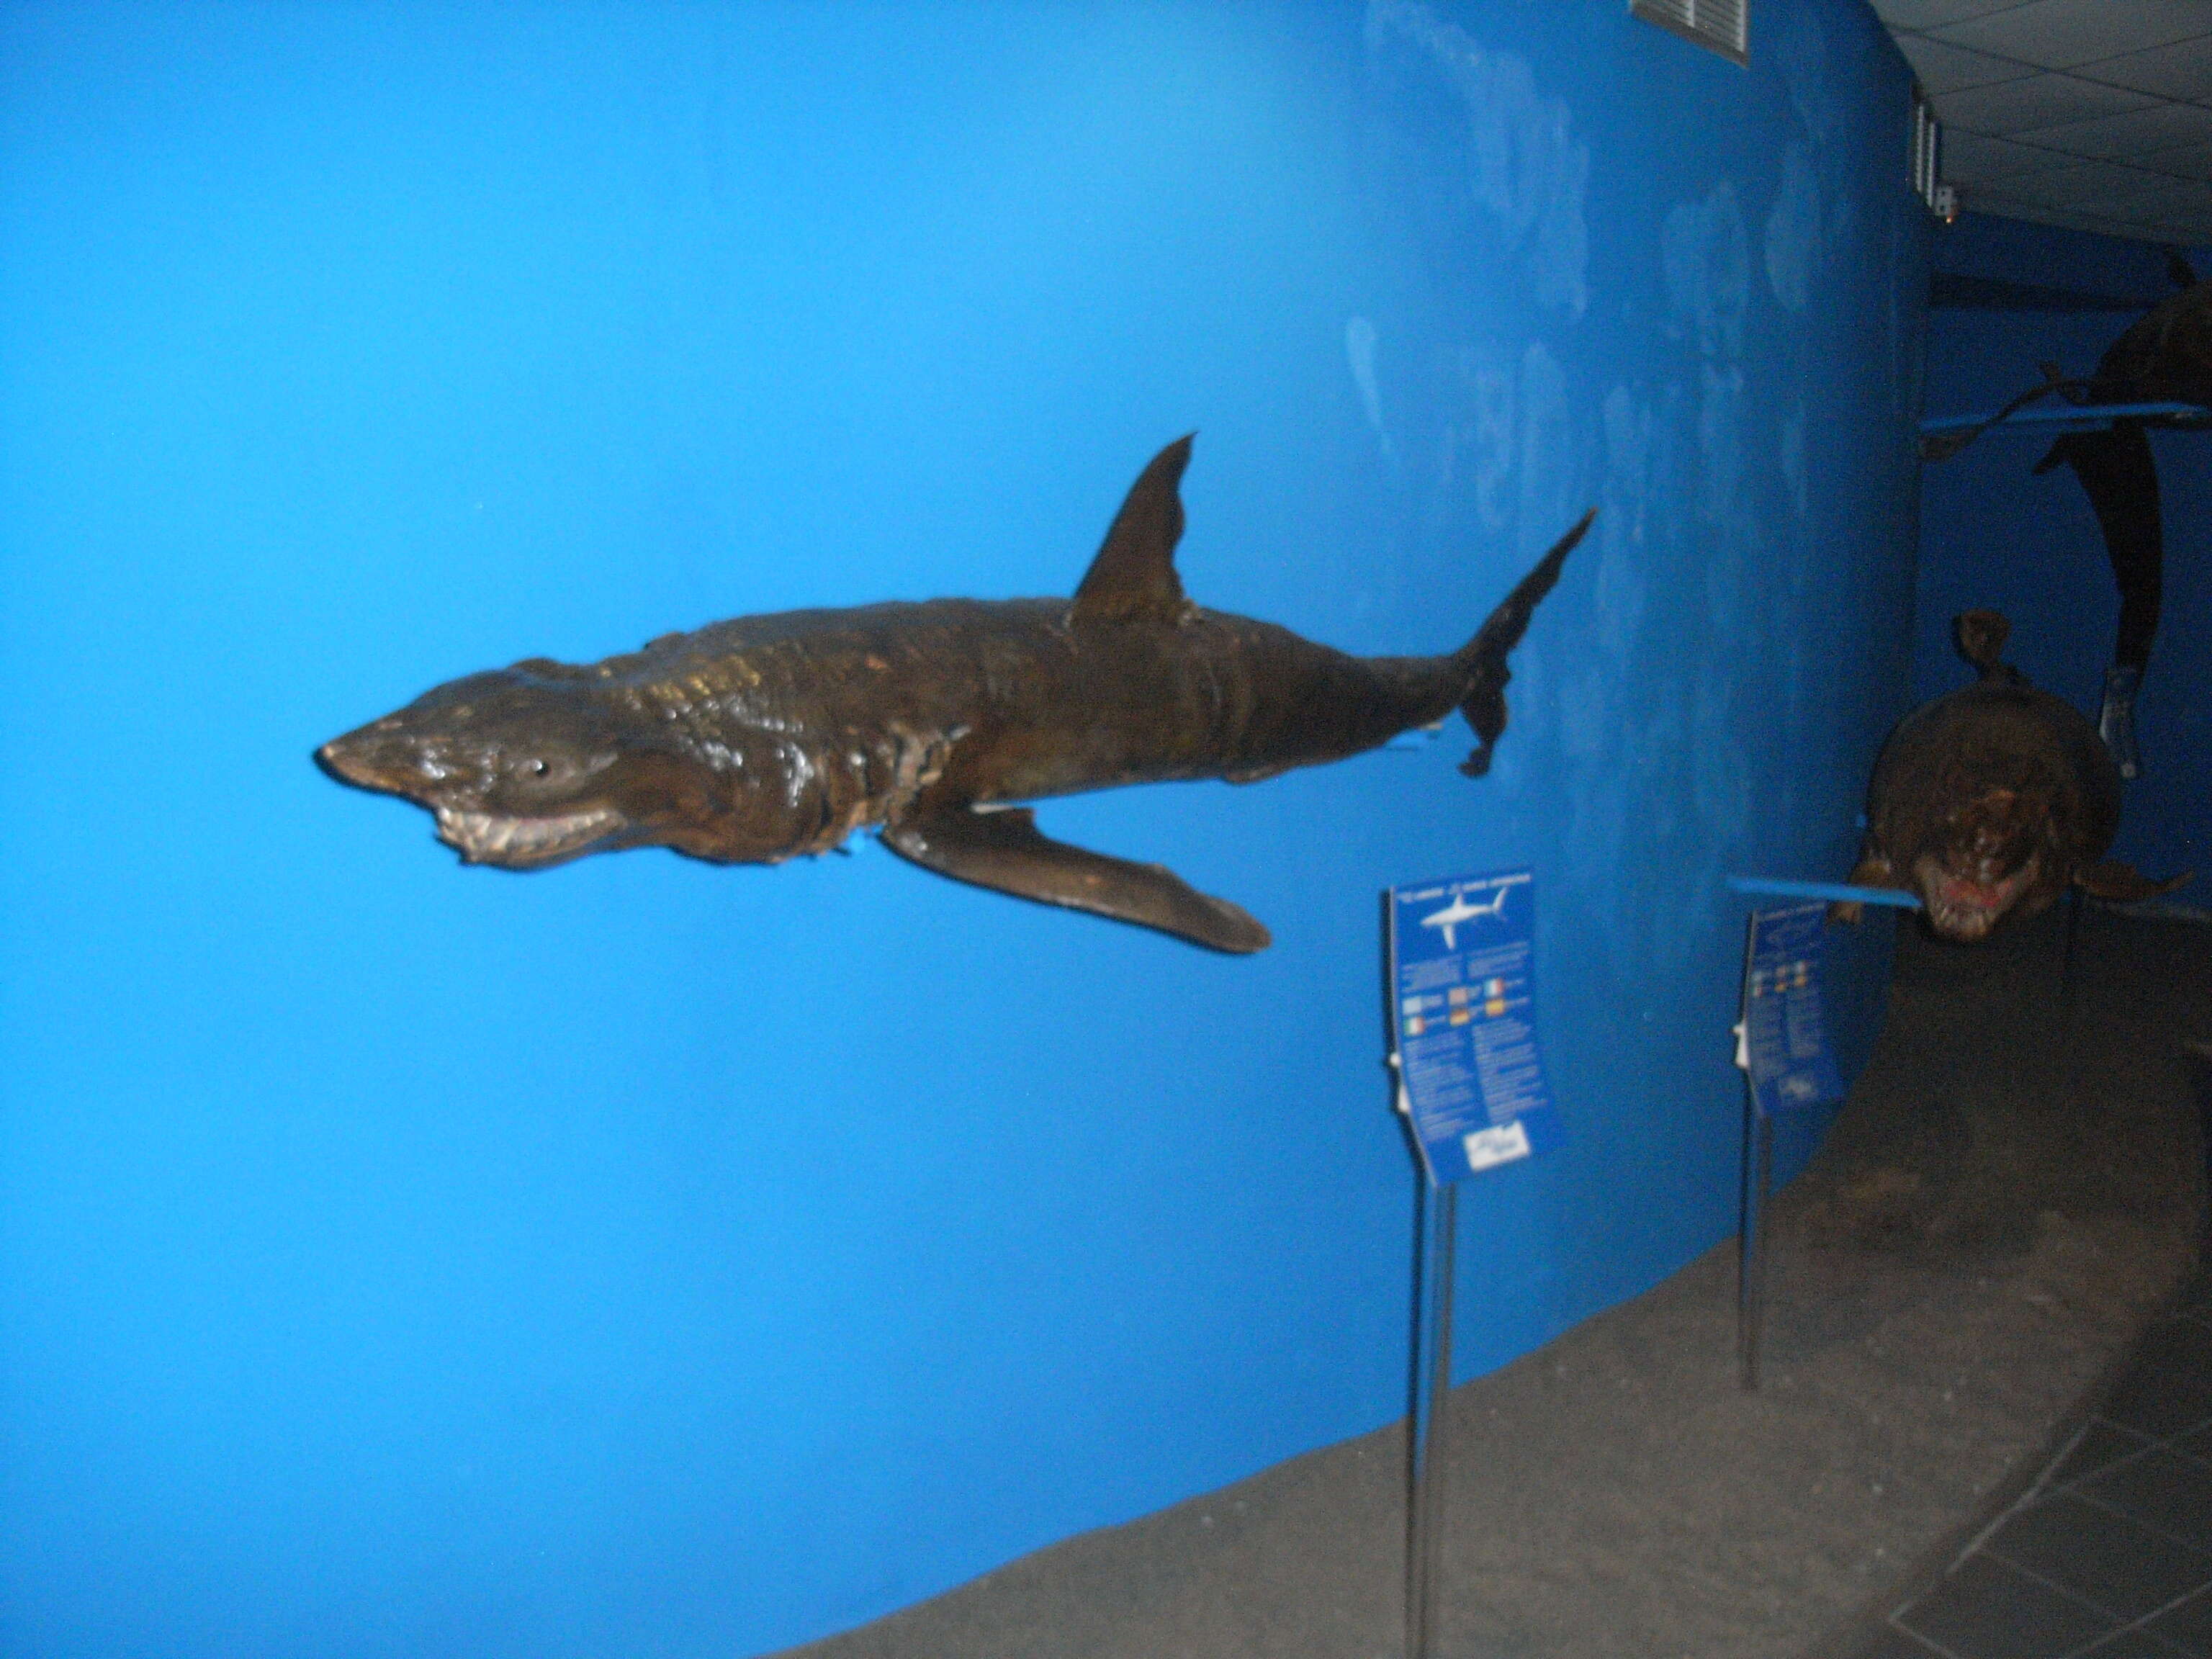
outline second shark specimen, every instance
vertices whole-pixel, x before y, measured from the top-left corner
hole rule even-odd
[[[2062,699],[2033,687],[2002,655],[2010,626],[2000,612],[1966,611],[1954,620],[1954,640],[1979,679],[1913,710],[1893,729],[1880,752],[1869,787],[1866,833],[1851,884],[1917,892],[1929,927],[1957,944],[1981,941],[2008,917],[2026,920],[2049,908],[2069,886],[2113,901],[2141,900],[2172,891],[2191,878],[2156,881],[2105,856],[2119,827],[2123,792],[2117,766],[2086,717]],[[1832,919],[1856,922],[1862,906],[1850,901],[1830,907]]]
[[[1268,930],[1236,904],[1198,892],[1163,866],[1115,859],[1048,839],[1020,802],[1133,783],[1212,778],[1243,783],[1354,755],[1461,708],[1480,742],[1462,771],[1480,776],[1506,721],[1507,659],[1593,514],[1571,529],[1457,652],[1427,657],[1356,658],[1255,619],[1202,610],[1186,599],[1173,562],[1185,519],[1178,492],[1192,440],[1164,448],[1137,479],[1073,599],[936,600],[746,617],[655,639],[638,652],[580,666],[537,658],[451,682],[318,750],[317,762],[342,781],[404,798],[435,813],[439,836],[468,862],[533,870],[596,852],[657,844],[718,863],[769,863],[836,848],[855,830],[875,827],[891,850],[928,870],[988,888],[1154,928],[1224,952],[1255,952],[1269,944]]]

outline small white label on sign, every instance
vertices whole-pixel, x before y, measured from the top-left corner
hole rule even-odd
[[[1517,1119],[1505,1124],[1468,1133],[1462,1139],[1470,1170],[1474,1172],[1529,1156],[1531,1149],[1527,1133]]]

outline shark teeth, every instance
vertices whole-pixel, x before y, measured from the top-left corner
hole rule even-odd
[[[1922,894],[1930,923],[1940,935],[1963,941],[1977,940],[1986,935],[2008,908],[2020,898],[2039,872],[2040,859],[2032,856],[2020,869],[1995,882],[1979,883],[1942,868],[1931,859],[1921,860]]]
[[[572,813],[543,817],[516,817],[441,805],[436,811],[438,839],[459,852],[466,862],[533,866],[583,850],[623,823],[623,815],[614,808],[600,807]]]

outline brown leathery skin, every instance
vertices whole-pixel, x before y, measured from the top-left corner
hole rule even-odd
[[[1981,677],[1978,684],[1931,701],[1906,716],[1887,738],[1870,778],[1866,832],[1851,883],[1917,892],[1930,929],[1962,944],[1983,939],[2006,920],[2039,915],[2071,885],[2100,898],[2128,902],[2172,892],[2191,880],[2187,872],[2160,881],[2101,857],[2117,834],[2122,807],[2122,775],[2094,726],[2069,703],[2035,689],[2001,656],[2010,624],[1995,611],[1970,611],[1954,618],[1954,643]],[[1831,905],[1830,920],[1856,922],[1863,908],[1854,901]]]
[[[1990,680],[1947,695],[1908,714],[1884,744],[1869,785],[1866,842],[1854,882],[1918,891],[1932,928],[1956,940],[1980,939],[2007,915],[2025,919],[2047,908],[2110,846],[2120,818],[2120,781],[2116,767],[2087,719],[2062,700],[2029,686]],[[1991,904],[1946,906],[1937,882],[1946,877],[1978,888]]]
[[[2106,351],[2084,391],[2090,404],[2172,401],[2212,406],[2212,281],[2196,283],[2160,302],[2127,330]]]
[[[1137,482],[1075,599],[898,602],[743,617],[655,639],[639,651],[578,666],[536,659],[449,683],[317,750],[317,762],[339,780],[422,804],[466,860],[527,870],[619,848],[658,844],[710,861],[768,862],[833,849],[857,829],[880,828],[893,851],[955,878],[1149,926],[1227,951],[1261,949],[1267,932],[1232,904],[1194,892],[1168,872],[1052,843],[1015,803],[1133,783],[1213,778],[1245,781],[1352,756],[1463,707],[1483,742],[1469,768],[1479,772],[1504,720],[1505,659],[1589,520],[1571,530],[1459,651],[1431,657],[1357,659],[1271,623],[1199,608],[1183,598],[1172,566],[1188,439],[1164,449]]]

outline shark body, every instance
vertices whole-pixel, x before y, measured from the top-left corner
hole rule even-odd
[[[579,666],[538,658],[451,682],[318,750],[317,763],[340,781],[423,805],[464,860],[526,871],[602,851],[656,844],[714,862],[766,863],[830,850],[866,828],[907,860],[956,879],[1159,930],[1225,952],[1253,952],[1270,942],[1267,929],[1237,905],[1196,891],[1168,870],[1052,842],[1020,803],[1137,782],[1219,778],[1240,783],[1354,755],[1461,708],[1481,743],[1461,769],[1480,776],[1506,722],[1507,658],[1590,518],[1571,528],[1459,651],[1433,657],[1355,658],[1262,621],[1200,609],[1185,597],[1173,562],[1184,519],[1178,490],[1191,440],[1163,449],[1135,483],[1073,599],[931,600],[747,617],[656,639],[640,651]]]
[[[1916,892],[1930,931],[1956,943],[1981,941],[2008,917],[2025,920],[2046,909],[2070,887],[2114,901],[2140,900],[2172,891],[2190,878],[2153,881],[2123,863],[2104,860],[2121,822],[2120,773],[2092,723],[2069,702],[2031,686],[2002,656],[2010,624],[1995,611],[1973,611],[1954,618],[1960,653],[1978,671],[1978,681],[1912,710],[1893,731],[1879,754],[1869,787],[1866,834],[1850,883]],[[1850,902],[1830,907],[1835,919],[1857,921],[1861,905]]]

